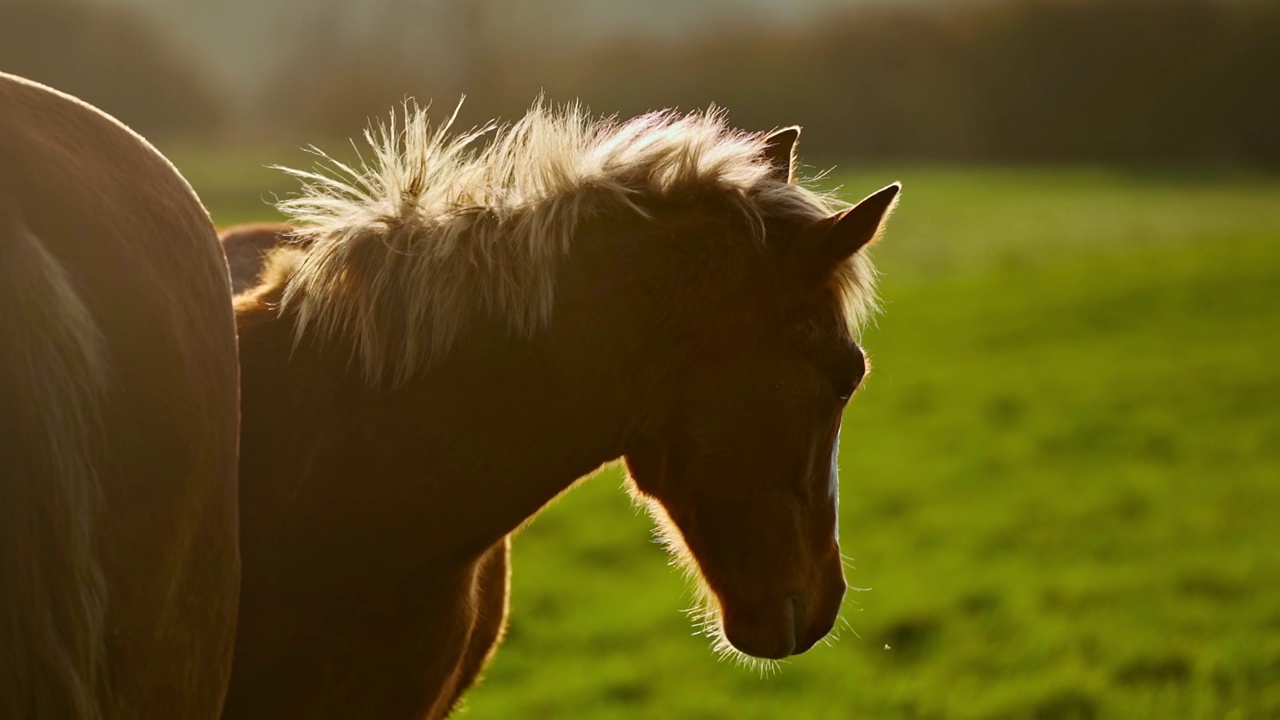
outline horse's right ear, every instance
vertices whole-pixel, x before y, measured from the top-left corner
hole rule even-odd
[[[795,150],[800,132],[799,126],[792,126],[775,131],[766,136],[764,154],[772,167],[774,178],[782,182],[790,183],[794,181],[795,171]]]
[[[882,231],[885,221],[896,205],[901,188],[900,184],[896,182],[871,194],[853,207],[815,222],[805,230],[802,244],[808,266],[814,268],[825,274],[878,238]]]

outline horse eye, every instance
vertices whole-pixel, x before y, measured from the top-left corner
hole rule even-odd
[[[840,403],[847,403],[865,375],[867,368],[865,356],[860,350],[849,368],[848,366],[844,371],[832,378],[832,390]]]
[[[851,397],[858,383],[858,379],[848,378],[843,378],[833,382],[832,388],[837,400],[841,403],[847,403]]]

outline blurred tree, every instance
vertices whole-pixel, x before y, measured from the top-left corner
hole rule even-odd
[[[1214,46],[1223,33],[1223,4],[1214,0],[1039,0],[1003,3],[984,18],[976,51],[974,99],[984,151],[996,159],[1149,161],[1172,157],[1194,160],[1206,157],[1214,124],[1203,100],[1215,81]]]
[[[735,125],[758,129],[802,123],[809,155],[957,161],[1280,164],[1280,3],[1275,0],[966,0],[950,3],[857,4],[805,24],[783,23],[722,5],[720,22],[657,35],[649,29],[586,39],[569,37],[584,0],[557,0],[538,9],[551,15],[531,18],[529,8],[507,0],[381,0],[380,13],[362,9],[359,24],[345,17],[346,4],[333,0],[316,8],[311,25],[298,30],[293,60],[279,71],[269,103],[285,126],[349,136],[408,95],[436,101],[439,118],[451,111],[460,94],[467,94],[461,125],[520,114],[541,90],[556,101],[582,99],[595,113],[631,115],[659,108],[697,109],[714,103],[730,109]]]
[[[290,37],[288,55],[266,86],[263,119],[270,124],[289,130],[305,129],[311,132],[344,136],[359,133],[370,116],[384,116],[389,108],[405,95],[421,91],[419,73],[402,59],[392,43],[367,41],[362,33],[352,31],[339,1],[316,2],[299,21],[297,29]]]
[[[294,36],[288,58],[273,74],[264,103],[267,121],[283,128],[304,129],[324,135],[350,136],[361,131],[372,118],[385,118],[391,108],[410,96],[422,103],[435,102],[440,118],[446,117],[463,94],[469,97],[461,122],[465,124],[487,120],[495,110],[510,111],[501,101],[503,79],[500,69],[507,47],[495,22],[494,0],[382,0],[376,7],[362,6],[356,22],[343,2],[333,1],[313,5]]]
[[[1232,4],[1227,33],[1221,49],[1219,70],[1207,81],[1216,92],[1199,99],[1207,113],[1220,120],[1213,141],[1221,156],[1240,162],[1280,166],[1280,3],[1273,0],[1251,0]]]
[[[205,72],[182,49],[169,42],[147,19],[132,11],[106,7],[78,0],[5,0],[0,3],[0,69],[50,85],[102,108],[143,134],[151,136],[208,135],[220,129],[226,116],[221,94]]]

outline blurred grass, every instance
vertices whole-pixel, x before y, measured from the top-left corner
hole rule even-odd
[[[1280,179],[1237,175],[1147,176],[1096,170],[911,169],[896,176],[875,172],[839,176],[850,201],[896,178],[905,181],[903,202],[877,255],[887,311],[864,338],[876,368],[847,413],[842,445],[842,540],[857,565],[844,615],[850,626],[839,642],[789,661],[771,678],[718,662],[679,612],[690,600],[611,470],[571,491],[516,538],[511,632],[484,682],[467,697],[467,718],[919,718],[1280,718]],[[260,200],[292,185],[247,156],[203,156],[195,151],[174,156],[222,225],[273,216]],[[262,155],[274,162],[298,163],[302,158]]]

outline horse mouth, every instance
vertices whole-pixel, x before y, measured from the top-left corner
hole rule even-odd
[[[835,618],[814,618],[806,602],[794,596],[787,599],[778,610],[768,617],[738,618],[726,608],[723,627],[725,638],[733,648],[746,655],[760,659],[779,660],[806,652],[828,635],[835,623]]]
[[[762,659],[779,660],[797,653],[797,639],[801,634],[798,625],[801,620],[800,605],[794,597],[788,599],[779,610],[762,617],[743,618],[740,622],[733,612],[726,610],[724,621],[724,636],[734,648],[743,654]]]
[[[795,648],[796,633],[792,614],[789,609],[785,618],[773,623],[734,623],[726,621],[724,629],[726,638],[735,649],[742,653],[756,658],[778,660],[792,655]]]

